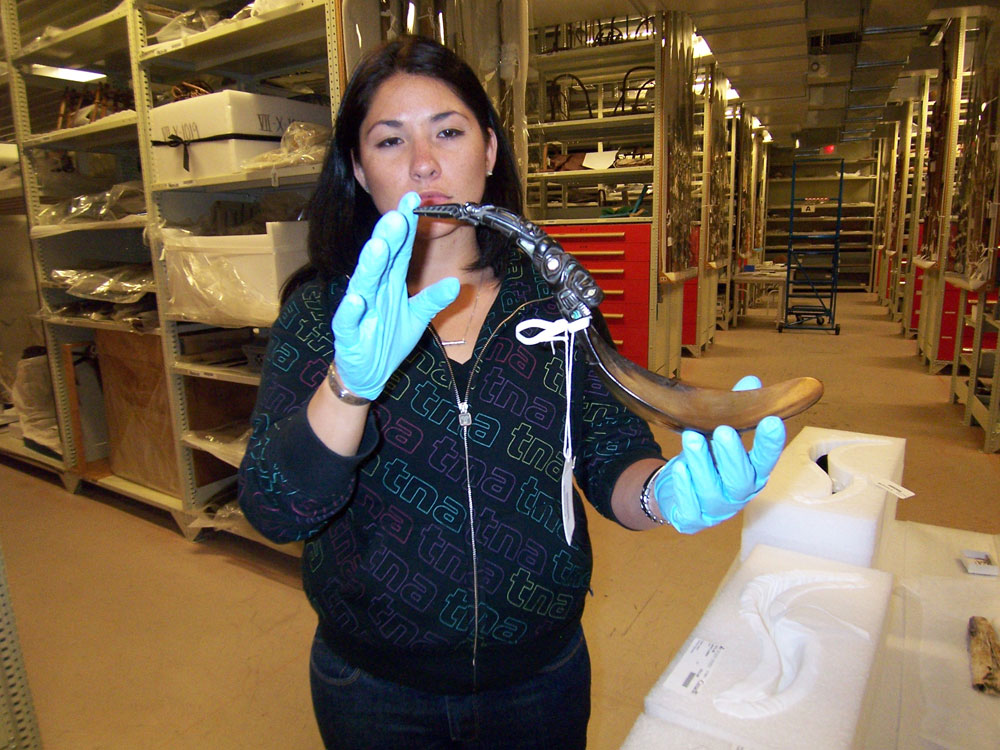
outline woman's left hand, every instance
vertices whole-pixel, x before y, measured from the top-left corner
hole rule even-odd
[[[660,510],[660,516],[682,533],[694,533],[733,517],[763,488],[782,451],[785,440],[785,429],[781,418],[770,416],[761,420],[756,429],[753,445],[749,453],[745,450],[738,434],[731,426],[720,426],[713,432],[711,446],[702,434],[692,431],[682,432],[682,452],[671,460],[654,480],[653,493]],[[745,390],[760,387],[760,380],[749,375],[738,383],[734,390]]]

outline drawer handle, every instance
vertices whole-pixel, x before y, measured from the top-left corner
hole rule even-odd
[[[578,257],[621,257],[625,255],[625,250],[584,250],[582,251],[575,251],[571,254]]]
[[[605,297],[618,296],[623,296],[626,291],[617,289],[615,290],[610,290],[602,288]]]
[[[590,274],[594,276],[601,275],[619,275],[624,274],[625,271],[624,268],[610,268],[608,269],[587,269]]]
[[[607,320],[624,320],[624,313],[603,313],[603,317]]]
[[[601,238],[605,238],[624,239],[626,236],[625,232],[597,232],[593,233],[548,233],[550,237],[557,239],[578,239]]]
[[[625,342],[624,341],[623,339],[612,339],[613,343],[618,347],[619,347],[623,346]]]

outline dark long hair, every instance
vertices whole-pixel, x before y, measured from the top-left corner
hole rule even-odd
[[[405,35],[384,44],[367,55],[356,68],[343,95],[335,123],[333,139],[316,188],[309,204],[309,263],[286,282],[283,299],[306,279],[316,277],[328,282],[335,277],[353,272],[362,245],[367,241],[380,215],[371,198],[355,181],[352,158],[358,154],[360,127],[380,86],[393,75],[400,73],[429,76],[446,84],[474,114],[485,138],[490,128],[497,137],[497,156],[492,175],[487,177],[482,202],[504,207],[519,214],[523,211],[520,182],[513,150],[496,111],[475,74],[453,51],[429,38]],[[476,230],[480,256],[475,268],[491,267],[499,277],[504,273],[511,246],[509,240],[490,230],[478,226]]]

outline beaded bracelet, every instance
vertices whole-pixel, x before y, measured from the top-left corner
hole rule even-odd
[[[344,386],[335,367],[335,363],[331,360],[327,376],[327,383],[335,396],[342,401],[350,405],[359,406],[369,404],[371,400],[357,395],[352,392]]]
[[[647,517],[654,522],[661,525],[666,524],[666,521],[653,513],[650,506],[650,502],[654,487],[655,479],[664,468],[666,468],[666,463],[656,469],[648,476],[643,485],[640,495],[639,503],[642,510]]]

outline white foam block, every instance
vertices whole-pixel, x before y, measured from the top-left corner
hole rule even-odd
[[[620,750],[734,750],[731,743],[711,737],[643,713],[638,717]]]
[[[744,508],[741,559],[746,559],[756,544],[766,544],[863,566],[870,566],[876,553],[888,491],[877,483],[883,479],[898,484],[902,479],[905,439],[806,426],[786,447],[764,489]],[[816,463],[821,456],[827,457],[827,472]]]
[[[720,740],[751,748],[778,750],[840,750],[857,746],[858,729],[868,707],[867,686],[881,644],[891,591],[892,575],[881,571],[759,544],[723,585],[692,634],[645,699],[646,714]]]

